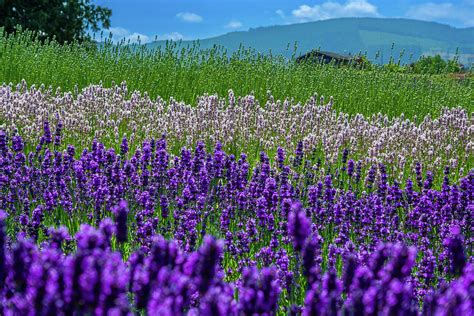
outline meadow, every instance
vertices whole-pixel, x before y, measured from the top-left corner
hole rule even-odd
[[[149,51],[124,45],[92,47],[78,43],[62,46],[54,42],[42,43],[26,32],[0,38],[0,162],[0,314],[16,315],[469,315],[474,308],[473,216],[474,212],[474,154],[473,93],[470,80],[459,82],[446,76],[402,74],[377,68],[366,70],[328,65],[300,65],[275,57],[257,55],[248,49],[228,57],[219,49],[202,52],[194,48],[176,53],[170,45],[165,51]]]
[[[123,43],[116,45],[107,42],[99,47],[74,43],[63,45],[52,42],[45,45],[29,32],[23,32],[15,36],[0,35],[0,82],[17,84],[23,79],[29,84],[52,86],[54,90],[59,87],[64,91],[73,91],[77,85],[79,89],[102,82],[106,88],[125,81],[131,91],[147,92],[153,99],[159,96],[165,100],[173,99],[194,105],[197,98],[207,93],[226,96],[230,88],[239,96],[253,94],[260,103],[265,103],[269,92],[277,99],[283,100],[287,98],[303,103],[316,93],[327,97],[332,96],[336,99],[335,109],[350,114],[372,115],[380,112],[392,117],[404,114],[408,119],[416,116],[421,120],[426,114],[438,115],[443,107],[459,106],[472,111],[474,99],[471,79],[460,83],[455,80],[446,80],[446,76],[413,75],[379,70],[361,71],[351,68],[340,68],[314,64],[296,64],[280,57],[259,54],[251,49],[244,48],[229,56],[222,47],[200,51],[198,46],[176,49],[177,44],[170,43],[161,49],[152,50]],[[398,63],[395,55],[394,64]]]

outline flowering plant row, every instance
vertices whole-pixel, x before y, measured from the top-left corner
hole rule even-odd
[[[72,143],[81,148],[88,147],[94,139],[99,139],[108,147],[114,147],[117,151],[122,135],[127,134],[130,147],[135,150],[145,140],[166,134],[169,142],[169,151],[177,155],[183,146],[191,147],[203,140],[209,149],[219,141],[225,150],[237,156],[242,152],[247,152],[252,165],[262,150],[270,156],[274,156],[279,145],[287,152],[293,152],[300,141],[305,154],[318,150],[325,162],[336,163],[345,149],[349,149],[353,158],[360,161],[364,167],[380,163],[390,165],[393,177],[400,181],[406,181],[417,162],[433,172],[436,178],[442,179],[442,169],[448,165],[457,178],[466,175],[472,165],[474,130],[472,115],[462,108],[444,109],[438,117],[427,117],[409,120],[403,116],[390,118],[386,115],[377,114],[367,118],[361,115],[352,115],[335,111],[332,98],[328,102],[314,94],[305,104],[296,104],[291,100],[276,100],[269,94],[266,104],[259,104],[253,95],[237,98],[230,89],[227,99],[212,95],[204,95],[191,105],[171,99],[167,102],[160,98],[153,100],[145,93],[129,92],[126,83],[110,88],[91,86],[80,91],[63,93],[42,87],[29,87],[24,82],[15,87],[5,85],[0,88],[0,118],[5,130],[12,134],[18,129],[26,142],[33,143],[41,136],[44,122],[49,121],[52,125],[60,123],[64,129],[63,137],[66,143]]]
[[[303,143],[299,142],[293,156],[280,146],[272,157],[261,151],[258,162],[251,164],[246,155],[227,154],[219,142],[210,150],[200,141],[193,150],[183,148],[176,156],[169,148],[166,137],[145,139],[140,146],[130,147],[129,139],[123,138],[117,151],[95,140],[80,153],[73,145],[64,146],[62,124],[58,124],[53,134],[45,121],[40,141],[35,145],[15,133],[0,132],[0,292],[0,305],[4,314],[124,314],[142,312],[167,315],[255,315],[291,314],[318,315],[468,314],[473,308],[474,272],[472,250],[474,199],[474,170],[454,181],[449,165],[445,167],[442,183],[436,188],[433,173],[421,162],[416,162],[406,181],[401,184],[391,173],[392,165],[379,163],[368,164],[353,158],[347,149],[332,162],[317,152],[305,153]]]

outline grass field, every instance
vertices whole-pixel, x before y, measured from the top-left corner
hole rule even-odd
[[[442,108],[460,106],[469,111],[473,110],[474,97],[471,80],[460,83],[454,80],[446,80],[446,76],[410,75],[381,71],[361,71],[350,68],[339,68],[322,65],[297,65],[282,58],[263,56],[246,49],[227,57],[223,49],[202,51],[194,47],[176,51],[171,44],[160,52],[124,45],[113,46],[107,43],[98,49],[77,44],[61,46],[53,42],[45,44],[35,41],[30,33],[25,32],[19,36],[0,36],[0,82],[17,83],[24,79],[29,84],[52,86],[55,90],[58,86],[64,91],[73,91],[76,84],[81,88],[101,82],[107,87],[126,80],[130,90],[147,91],[152,98],[159,96],[168,101],[170,97],[194,105],[197,97],[207,93],[226,97],[228,89],[233,89],[236,95],[241,96],[253,93],[261,103],[265,102],[269,90],[278,99],[292,98],[297,102],[306,102],[314,93],[335,99],[335,108],[346,113],[369,115],[380,112],[391,117],[404,113],[407,118],[420,117],[430,114],[437,116]]]

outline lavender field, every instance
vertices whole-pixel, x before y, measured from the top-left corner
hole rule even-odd
[[[453,102],[455,95],[448,95],[437,103],[427,89],[413,91],[413,108],[406,117],[402,111],[411,107],[410,100],[403,98],[402,108],[380,113],[375,104],[385,97],[379,92],[372,100],[356,99],[357,93],[338,82],[333,94],[351,94],[349,106],[362,104],[344,111],[347,99],[313,94],[302,100],[306,87],[297,98],[274,96],[281,91],[267,91],[264,101],[254,93],[237,94],[226,86],[227,95],[209,90],[190,102],[184,97],[164,98],[129,88],[141,83],[77,84],[69,91],[49,82],[34,85],[20,79],[11,84],[6,74],[0,92],[0,315],[472,315],[474,308],[474,125],[471,84],[455,87],[452,82],[440,84],[448,91],[458,89],[466,95],[461,103]],[[378,72],[374,75],[408,84],[412,78]],[[317,66],[331,74],[338,70],[321,65]],[[423,115],[417,117],[416,107],[421,105]],[[369,78],[374,73],[353,73]],[[436,76],[420,80],[443,80]]]

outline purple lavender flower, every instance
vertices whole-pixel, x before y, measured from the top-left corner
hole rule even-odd
[[[45,144],[50,144],[52,141],[52,137],[50,128],[49,123],[48,121],[44,121],[43,126],[44,135],[43,133],[44,141],[47,143]]]
[[[283,148],[279,147],[278,146],[277,153],[277,159],[278,167],[280,170],[283,169],[285,158],[285,152]]]
[[[169,211],[168,206],[169,206],[167,198],[165,195],[162,195],[160,199],[161,215],[162,217],[166,219],[168,216]]]
[[[218,316],[237,315],[237,305],[233,298],[233,291],[231,287],[227,285],[222,285],[210,288],[206,294],[200,301],[199,308],[194,309],[189,311],[188,315],[209,315]]]
[[[340,299],[341,287],[342,289],[341,283],[337,277],[337,273],[334,269],[330,269],[324,276],[322,282],[322,287],[320,297],[321,303],[320,308],[320,312],[325,315],[336,315],[339,309],[341,304]]]
[[[0,131],[0,154],[3,156],[7,151],[7,137],[5,131],[1,130]]]
[[[68,230],[65,226],[61,226],[57,229],[51,228],[48,230],[48,234],[50,237],[50,245],[54,247],[60,249],[63,244],[64,241],[72,239],[69,235]]]
[[[356,259],[354,255],[350,254],[351,255],[348,255],[345,261],[345,263],[343,275],[343,289],[345,293],[349,293],[353,280],[355,276],[355,272],[357,268],[357,263]]]
[[[58,120],[56,127],[54,141],[54,146],[56,147],[60,145],[61,143],[61,135],[63,127],[63,124],[61,120]]]
[[[122,141],[120,147],[120,153],[122,157],[125,157],[129,150],[129,147],[127,137],[124,135],[122,139]]]
[[[276,276],[276,272],[274,268],[264,268],[260,271],[255,267],[252,267],[244,269],[242,277],[242,283],[239,289],[239,300],[238,309],[239,313],[246,315],[272,315],[276,313],[280,289],[278,285],[278,280]]]
[[[116,237],[118,242],[121,243],[127,242],[128,238],[127,218],[129,212],[128,205],[126,201],[122,200],[118,205],[114,207],[113,212],[115,216],[116,228]]]
[[[343,171],[347,170],[346,169],[346,164],[349,153],[349,151],[346,147],[343,151],[341,159],[342,167]]]
[[[307,279],[308,287],[309,287],[320,278],[320,266],[318,266],[322,263],[321,252],[321,243],[322,241],[319,235],[314,234],[306,240],[302,253],[302,259],[303,273]]]
[[[12,149],[17,153],[21,152],[23,150],[24,146],[24,144],[21,136],[20,136],[17,135],[12,137]]]
[[[368,173],[366,180],[366,185],[367,189],[371,190],[373,185],[375,181],[376,173],[376,169],[375,165],[372,165]]]
[[[416,180],[419,188],[422,188],[423,186],[422,166],[421,166],[420,162],[416,162],[415,167]]]
[[[193,274],[196,276],[198,289],[201,295],[206,293],[209,288],[214,281],[217,271],[220,258],[222,254],[223,247],[222,242],[216,240],[210,236],[206,236],[204,239],[203,244],[200,248],[198,253],[198,257],[192,268],[193,268]]]
[[[351,159],[350,159],[347,164],[347,173],[350,179],[351,178],[352,178],[354,174],[355,164],[355,162]]]
[[[305,316],[317,315],[321,314],[322,303],[321,300],[320,293],[321,295],[320,285],[315,283],[313,283],[310,288],[306,293],[302,315]]]
[[[7,273],[6,264],[6,250],[5,248],[7,239],[6,232],[6,225],[5,223],[7,215],[3,210],[0,210],[0,298],[1,296],[2,291],[3,293],[4,284]]]
[[[301,165],[303,158],[303,142],[301,141],[299,141],[296,148],[295,153],[294,163],[293,164],[295,168],[297,168]]]
[[[293,244],[295,251],[300,252],[306,240],[311,233],[310,226],[310,222],[302,208],[302,204],[299,202],[294,202],[291,207],[290,213],[288,217],[288,232],[293,240]]]
[[[443,241],[443,244],[446,248],[449,254],[448,256],[449,262],[449,272],[455,276],[459,276],[462,272],[467,262],[465,253],[463,245],[463,242],[459,226],[452,226],[451,229],[451,237],[447,238]]]

